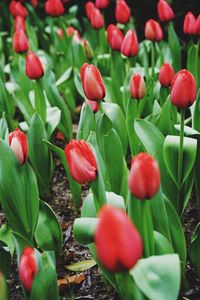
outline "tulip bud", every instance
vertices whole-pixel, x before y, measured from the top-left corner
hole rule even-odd
[[[184,20],[183,29],[184,33],[189,35],[193,35],[197,32],[195,32],[196,22],[195,16],[190,12],[188,12],[185,17]]]
[[[175,73],[174,75],[174,70],[172,66],[170,64],[166,63],[164,63],[161,67],[160,69],[159,76],[158,78],[160,83],[162,86],[167,87],[171,86],[171,84],[173,80]]]
[[[9,8],[11,14],[14,18],[18,16],[22,16],[20,17],[25,18],[27,17],[27,11],[26,7],[22,6],[24,5],[19,2],[17,2],[12,0],[10,5]]]
[[[143,98],[145,96],[146,92],[146,86],[143,78],[141,74],[135,74],[133,75],[132,75],[130,83],[130,93],[133,99],[135,99],[139,100]]]
[[[124,38],[123,34],[120,29],[116,26],[112,24],[108,26],[107,31],[107,36],[108,42],[111,48],[112,49],[116,51],[120,51],[122,43]]]
[[[88,60],[92,60],[94,56],[94,53],[92,49],[90,44],[89,43],[85,38],[83,42],[83,47],[85,55]]]
[[[102,100],[105,96],[105,89],[104,85],[103,80],[99,71],[94,65],[85,63],[81,68],[81,70],[80,72],[83,89],[86,97],[90,100],[95,101]]]
[[[99,259],[102,264],[108,271],[113,272],[118,272],[126,270],[130,270],[137,262],[142,255],[142,240],[140,236],[138,231],[134,225],[123,210],[109,205],[104,205],[101,210],[99,216],[99,222],[96,229],[95,236],[95,242],[97,251],[97,255]]]
[[[61,0],[47,0],[45,4],[45,12],[48,14],[52,16],[59,16],[64,14],[64,6]]]
[[[131,11],[129,7],[126,2],[127,1],[121,0],[117,0],[115,13],[115,17],[118,23],[120,23],[124,24],[128,23],[131,15]]]
[[[59,27],[56,31],[57,35],[61,38],[59,39],[63,39],[64,37],[64,33],[62,29],[60,28]]]
[[[16,53],[23,53],[27,51],[28,51],[29,47],[29,43],[26,35],[24,31],[25,30],[19,29],[15,31],[13,38],[13,48]]]
[[[155,159],[147,153],[140,153],[134,157],[131,164],[131,168],[129,178],[129,188],[133,196],[137,198],[142,200],[151,198],[158,192],[160,185],[160,173],[158,165]]]
[[[86,14],[88,19],[91,20],[91,17],[92,11],[95,7],[94,3],[90,1],[88,1],[85,6]]]
[[[200,36],[200,15],[199,15],[196,21],[195,32],[196,35]]]
[[[19,264],[19,272],[21,281],[25,289],[29,292],[31,291],[34,279],[36,277],[37,271],[37,265],[36,261],[35,252],[31,247],[27,246],[24,250],[21,256]]]
[[[11,148],[15,154],[18,159],[20,164],[22,165],[25,164],[28,159],[28,148],[27,137],[20,129],[16,128],[14,131],[9,134],[9,144]]]
[[[38,0],[31,0],[31,5],[35,8],[39,7],[38,6]]]
[[[65,149],[65,153],[69,168],[72,178],[78,182],[78,183],[83,184],[93,181],[96,179],[98,169],[96,159],[89,144],[87,143],[83,140],[71,140],[69,144],[66,145]]]
[[[91,109],[94,113],[98,112],[99,108],[98,102],[94,101],[91,101],[87,99],[86,98],[85,103],[88,103],[89,104]]]
[[[96,0],[95,2],[95,6],[99,9],[105,9],[109,4],[110,0]]]
[[[171,7],[167,1],[163,0],[159,0],[157,8],[158,9],[158,13],[159,19],[163,22],[168,22],[174,18],[174,13]]]
[[[43,77],[44,73],[43,67],[41,62],[39,58],[34,52],[30,51],[29,51],[26,58],[26,73],[27,77],[28,77],[32,80],[36,80],[42,77]]]
[[[159,23],[152,19],[151,19],[147,21],[145,25],[145,38],[152,41],[158,41],[162,40],[163,36],[162,28],[161,28]]]
[[[92,27],[95,29],[99,29],[103,27],[104,25],[104,20],[103,16],[100,11],[99,9],[95,8],[91,11],[91,19],[90,19]]]
[[[171,90],[171,100],[172,102],[176,107],[184,109],[192,105],[196,98],[196,82],[194,77],[189,71],[185,70],[181,70],[176,74],[172,83]]]
[[[76,41],[80,42],[81,41],[81,37],[79,31],[72,26],[68,26],[70,27],[67,27],[66,32],[68,36],[73,36],[73,40]]]
[[[17,16],[14,20],[14,31],[16,31],[20,29],[24,30],[25,32],[26,30],[26,24],[24,18],[20,16]]]
[[[124,38],[121,47],[121,53],[126,56],[131,57],[136,56],[138,53],[138,41],[136,33],[131,29],[129,29]]]

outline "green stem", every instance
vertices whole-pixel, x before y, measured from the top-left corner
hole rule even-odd
[[[126,272],[116,273],[115,276],[116,280],[118,289],[122,299],[127,300],[144,300],[145,298],[142,293],[134,282],[133,277],[131,277],[128,271],[124,271]]]
[[[45,97],[43,91],[43,83],[42,79],[38,79],[40,80],[36,80],[34,84],[35,96],[34,98],[35,102],[35,108],[36,112],[40,115],[45,125],[46,123],[46,102]]]
[[[151,67],[152,73],[151,74],[154,79],[155,71],[155,51],[154,44],[155,43],[151,42]]]
[[[136,100],[136,110],[135,119],[138,118],[140,118],[140,100]]]
[[[94,202],[96,210],[96,213],[98,213],[100,209],[103,205],[107,203],[105,188],[105,187],[102,175],[100,170],[99,170],[97,178],[90,184],[92,190]]]
[[[99,107],[99,111],[101,112],[102,115],[104,113],[104,109],[103,104],[101,99],[98,103]]]
[[[185,114],[185,110],[183,109],[181,109],[181,121],[180,126],[181,124],[180,131],[180,140],[179,151],[178,168],[178,185],[179,191],[181,186],[182,180],[182,170],[183,156],[183,152],[184,136],[184,124]]]

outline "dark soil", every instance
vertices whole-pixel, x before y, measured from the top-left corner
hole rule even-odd
[[[63,231],[64,243],[62,252],[57,259],[57,267],[58,279],[62,279],[66,277],[76,275],[78,276],[79,274],[66,270],[65,266],[82,260],[91,259],[91,255],[86,247],[80,245],[74,240],[72,228],[75,217],[71,205],[71,197],[64,170],[59,160],[55,156],[55,166],[54,175],[52,181],[52,188],[48,200],[49,203],[57,215],[57,216],[60,221]],[[119,300],[120,298],[109,284],[105,282],[100,274],[97,266],[93,266],[95,267],[80,273],[85,275],[85,279],[79,284],[64,285],[60,286],[60,293],[61,299],[94,299],[98,300],[102,299],[109,300]],[[183,287],[181,292],[180,299],[199,300],[200,298],[200,282],[194,269],[191,265],[189,257],[186,270],[186,278],[188,283],[187,287]],[[183,218],[184,222],[187,244],[189,245],[192,233],[193,232],[198,221],[197,207],[194,199],[192,199],[186,210]],[[15,259],[11,267],[11,272],[8,280],[9,298],[11,300],[23,299],[23,292],[20,283]],[[0,211],[0,224],[5,221],[4,214]],[[87,186],[83,191],[83,199],[87,193]],[[56,141],[62,148],[65,143]]]

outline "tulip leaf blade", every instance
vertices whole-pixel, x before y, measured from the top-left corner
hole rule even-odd
[[[199,222],[192,236],[192,238],[190,246],[190,256],[193,264],[198,274],[199,278],[200,278],[200,263],[199,259],[200,245],[200,224]]]

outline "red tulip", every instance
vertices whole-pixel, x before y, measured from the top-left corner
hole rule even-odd
[[[193,35],[197,32],[195,32],[196,28],[196,20],[194,15],[190,12],[188,12],[185,17],[184,20],[183,29],[184,33],[189,35]]]
[[[159,23],[156,21],[152,19],[151,19],[147,21],[145,25],[145,38],[152,41],[158,41],[162,40],[163,36],[162,28],[161,28]]]
[[[98,169],[96,159],[89,144],[87,143],[83,140],[71,140],[69,144],[66,145],[65,149],[65,153],[69,168],[72,178],[78,182],[78,183],[83,184],[93,181],[96,179]]]
[[[108,42],[111,48],[112,49],[116,51],[120,51],[122,43],[124,38],[123,34],[120,29],[116,26],[112,24],[108,26],[107,31],[107,36]]]
[[[10,12],[11,14],[14,18],[18,16],[20,16],[24,18],[28,17],[27,16],[27,11],[26,7],[22,6],[24,5],[20,3],[22,2],[11,1],[11,3],[9,7]]]
[[[147,153],[140,153],[134,157],[131,164],[131,168],[129,178],[129,188],[134,197],[135,197],[142,200],[152,198],[157,192],[160,186],[160,173],[158,165],[155,159]]]
[[[168,2],[164,0],[160,0],[158,3],[158,7],[157,5],[159,19],[163,22],[168,22],[174,18],[174,13],[171,7]]]
[[[131,15],[131,11],[129,7],[126,2],[127,1],[121,0],[117,0],[115,13],[115,17],[118,23],[120,23],[124,24],[128,23],[129,20]]]
[[[140,236],[138,231],[134,225],[123,210],[109,205],[104,205],[101,210],[99,216],[99,222],[96,229],[95,236],[95,242],[97,251],[97,255],[99,259],[102,264],[108,271],[113,272],[117,272],[131,269],[137,262],[142,255],[142,240]]]
[[[43,77],[44,73],[43,67],[41,62],[39,58],[34,52],[30,51],[29,51],[26,58],[26,73],[27,77],[28,77],[32,80],[36,80],[42,77]]]
[[[173,80],[175,74],[174,71],[173,67],[169,64],[168,63],[164,63],[161,67],[160,69],[159,76],[158,78],[160,83],[162,86],[167,87],[171,86],[171,84]]]
[[[200,15],[199,15],[196,21],[195,32],[196,35],[200,36]]]
[[[103,9],[107,7],[109,4],[110,0],[96,0],[95,2],[95,6],[99,9]]]
[[[98,69],[94,65],[85,63],[81,68],[81,72],[80,72],[83,89],[86,97],[90,100],[95,101],[102,100],[105,96],[105,89],[102,77]]]
[[[25,31],[26,31],[26,24],[24,18],[20,16],[17,16],[14,20],[14,31],[21,29]]]
[[[99,108],[98,102],[94,101],[92,101],[87,99],[86,98],[85,103],[88,103],[89,104],[91,109],[94,113],[98,112]]]
[[[129,29],[125,36],[121,46],[121,53],[126,56],[130,57],[135,56],[138,54],[138,41],[137,36],[134,30],[130,29]]]
[[[31,3],[34,8],[37,8],[38,6],[38,0],[31,0]]]
[[[27,139],[26,135],[19,129],[17,127],[14,131],[9,134],[9,144],[11,148],[15,154],[18,159],[20,164],[22,165],[25,164],[28,159],[28,146]]]
[[[47,0],[45,4],[45,12],[50,15],[53,16],[59,16],[64,14],[64,6],[61,0]]]
[[[142,75],[140,74],[133,74],[130,81],[130,93],[133,99],[135,99],[139,100],[143,98],[145,96],[146,92],[146,86]]]
[[[59,131],[58,133],[57,131],[56,138],[58,140],[62,140],[63,142],[64,138],[63,134]]]
[[[23,53],[27,51],[28,51],[29,45],[29,43],[26,35],[24,31],[25,30],[19,29],[15,31],[13,38],[13,47],[15,52],[18,53]]]
[[[90,1],[88,1],[85,6],[86,14],[89,20],[91,20],[91,15],[92,11],[95,7],[94,3]]]
[[[184,109],[192,105],[196,98],[196,82],[194,77],[189,71],[185,70],[180,70],[176,75],[172,83],[171,90],[171,100],[172,102],[176,107]]]
[[[31,291],[34,279],[36,277],[37,271],[37,265],[36,261],[35,252],[31,247],[27,246],[24,250],[21,256],[19,264],[19,272],[21,281],[25,289],[29,292]]]
[[[68,36],[73,36],[74,38],[72,39],[79,42],[81,41],[81,37],[79,31],[72,26],[68,26],[70,27],[67,27],[66,32]]]
[[[92,27],[95,29],[99,29],[103,27],[104,25],[104,20],[103,16],[98,8],[94,8],[91,12],[91,19],[90,19]]]

